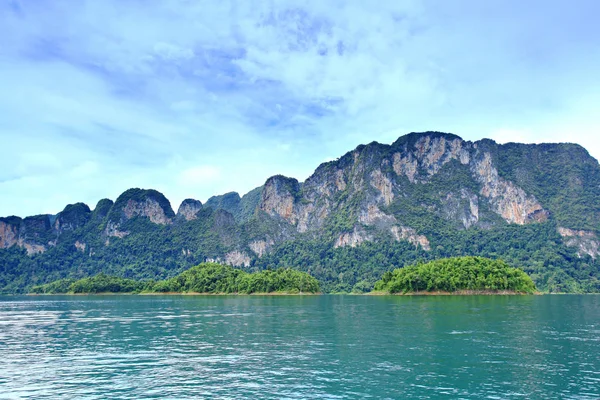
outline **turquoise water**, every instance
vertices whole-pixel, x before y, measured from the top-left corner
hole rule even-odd
[[[238,296],[199,296],[0,297],[0,398],[72,398],[76,399],[201,398],[238,399],[242,398],[335,399],[372,398],[431,398],[546,399],[551,398],[600,399],[600,296],[553,296],[393,297],[340,296],[284,297]]]

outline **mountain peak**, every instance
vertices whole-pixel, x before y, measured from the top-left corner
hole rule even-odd
[[[126,191],[118,197],[109,214],[109,220],[116,223],[123,222],[137,216],[146,217],[154,223],[165,225],[171,223],[175,215],[167,198],[161,193],[152,189],[145,189],[133,188]]]
[[[439,138],[443,138],[448,141],[457,140],[464,141],[460,136],[450,133],[441,132],[437,131],[427,131],[425,132],[413,132],[399,137],[396,141],[392,143],[391,147],[399,147],[404,145],[408,145],[408,147],[414,146],[421,139],[429,137],[431,139]]]
[[[205,206],[214,210],[224,209],[234,215],[240,206],[241,198],[238,192],[229,192],[222,195],[214,196],[210,197],[205,204]]]
[[[92,213],[89,207],[83,203],[78,203],[74,204],[66,205],[65,209],[58,214],[55,221],[54,226],[57,231],[61,232],[65,230],[74,230],[84,225],[89,219]]]
[[[177,212],[177,216],[185,218],[185,220],[189,221],[197,218],[197,213],[204,207],[200,201],[193,199],[185,199],[181,204]]]

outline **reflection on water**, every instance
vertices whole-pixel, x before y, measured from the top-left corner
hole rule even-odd
[[[268,297],[110,296],[82,297],[47,297],[0,297],[0,398],[224,398],[328,398],[555,398],[600,399],[600,296],[367,297],[353,296]]]

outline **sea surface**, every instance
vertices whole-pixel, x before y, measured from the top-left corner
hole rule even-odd
[[[424,297],[326,296],[73,296],[0,297],[0,399],[140,399],[145,398],[178,399],[197,398],[240,399],[426,399],[431,398],[464,399],[600,399],[600,296],[588,295],[504,296],[436,296]]]

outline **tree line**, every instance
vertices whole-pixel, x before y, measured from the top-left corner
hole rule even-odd
[[[81,279],[61,279],[47,284],[34,286],[29,292],[37,294],[63,294],[100,293],[208,293],[215,294],[235,294],[270,293],[278,292],[285,293],[318,293],[320,290],[318,281],[309,274],[288,268],[282,268],[251,273],[228,266],[215,263],[202,263],[172,278],[159,281],[141,281],[113,276],[102,273],[94,276]]]

